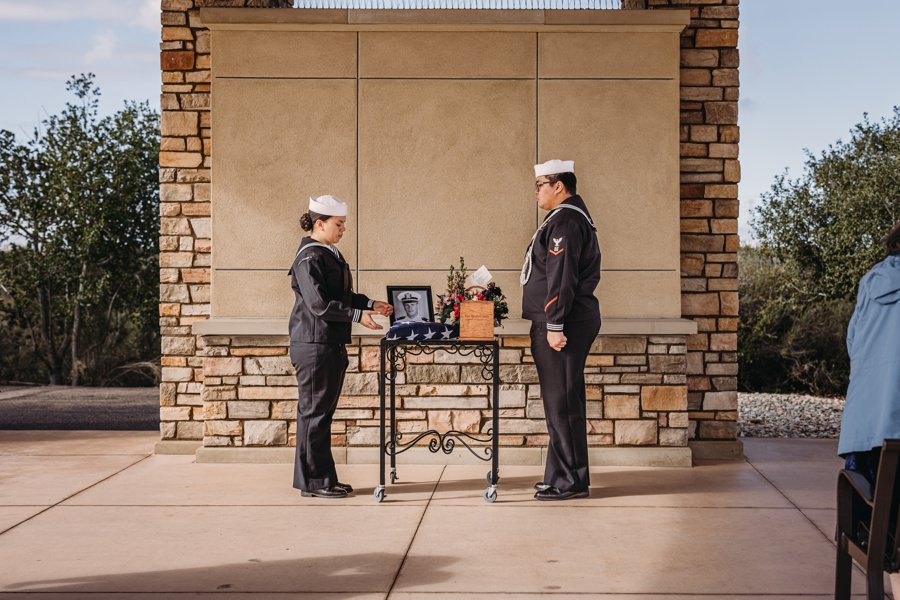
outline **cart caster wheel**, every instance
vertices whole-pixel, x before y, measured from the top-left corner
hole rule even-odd
[[[487,503],[493,503],[497,498],[497,489],[492,487],[485,490],[483,495],[484,499]]]
[[[374,490],[374,495],[376,502],[381,503],[383,500],[385,496],[385,492],[384,488],[380,487],[379,487]]]
[[[486,476],[487,481],[490,485],[495,486],[496,486],[499,480],[499,474],[498,474],[496,482],[493,478],[493,474],[490,470]]]
[[[390,478],[390,482],[393,483],[398,480],[399,480],[399,478],[396,473],[396,469],[391,469],[389,477]]]

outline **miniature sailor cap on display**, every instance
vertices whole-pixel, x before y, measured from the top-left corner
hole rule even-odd
[[[555,159],[534,166],[535,177],[546,176],[557,174],[570,172],[574,174],[574,161],[566,161]]]
[[[346,216],[348,211],[347,205],[336,197],[331,195],[324,195],[317,197],[310,197],[309,202],[309,211],[317,214],[329,216]]]
[[[403,293],[398,297],[401,302],[418,302],[420,299],[420,295],[413,292],[408,291]]]

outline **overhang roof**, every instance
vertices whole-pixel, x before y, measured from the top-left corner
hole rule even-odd
[[[463,9],[516,10],[577,10],[620,9],[621,0],[296,0],[295,7],[306,9],[341,9],[360,10],[383,9],[413,10],[434,9]]]

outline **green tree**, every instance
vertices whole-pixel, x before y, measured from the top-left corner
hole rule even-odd
[[[756,210],[752,227],[762,249],[781,261],[794,265],[801,270],[803,277],[797,280],[797,294],[808,298],[849,298],[855,296],[857,283],[863,274],[884,256],[881,241],[900,218],[900,107],[895,107],[891,116],[873,124],[865,114],[863,121],[852,128],[849,142],[837,141],[817,157],[808,152],[803,174],[799,179],[789,180],[786,173],[777,177],[769,192],[762,195],[762,203]]]
[[[158,190],[157,180],[158,114],[145,103],[128,103],[114,115],[101,118],[98,114],[99,92],[92,74],[73,76],[66,84],[77,100],[67,104],[60,114],[48,117],[24,144],[19,144],[12,133],[0,130],[0,257],[0,318],[8,336],[22,337],[50,383],[102,383],[121,363],[158,356],[157,322]]]
[[[834,394],[845,392],[849,376],[849,360],[846,353],[846,327],[853,310],[859,279],[884,256],[883,239],[900,217],[900,107],[895,107],[891,116],[873,124],[865,114],[863,121],[853,128],[848,142],[837,141],[817,157],[808,152],[803,174],[793,181],[785,173],[777,177],[755,212],[752,226],[759,248],[741,248],[739,289],[741,296],[739,336],[740,389],[751,391],[805,391]]]

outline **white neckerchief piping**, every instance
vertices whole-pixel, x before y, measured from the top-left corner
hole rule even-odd
[[[586,212],[576,206],[568,204],[560,204],[557,208],[552,211],[535,232],[532,237],[526,252],[525,260],[520,275],[520,284],[524,286],[529,280],[531,275],[533,264],[533,246],[537,237],[546,224],[559,212],[564,208],[575,210],[583,216],[592,229],[596,231],[596,227]]]
[[[318,242],[311,242],[298,249],[295,258],[299,257],[300,253],[304,250],[311,247],[322,247],[327,249],[331,251],[337,258],[342,259],[342,256],[335,246]]]

